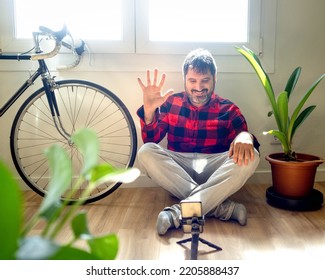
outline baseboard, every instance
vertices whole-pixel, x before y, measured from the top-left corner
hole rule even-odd
[[[247,182],[249,184],[266,184],[271,185],[272,183],[272,179],[271,170],[257,170]],[[122,187],[157,187],[157,184],[156,184],[149,178],[145,175],[141,174],[139,178],[135,181],[131,183],[122,185]],[[325,182],[325,169],[318,169],[316,174],[315,181],[318,182]]]
[[[325,182],[325,168],[323,169],[321,169],[317,170],[315,181],[318,182]]]
[[[257,170],[247,182],[247,184],[266,184],[270,185],[272,184],[272,180],[271,171],[269,170]],[[122,188],[143,187],[158,187],[156,183],[145,175],[141,174],[135,181],[127,184],[122,184],[121,186]],[[318,182],[325,182],[325,169],[318,169],[316,175],[315,181]],[[17,180],[22,189],[25,190],[29,189],[23,181],[19,178],[17,178]]]

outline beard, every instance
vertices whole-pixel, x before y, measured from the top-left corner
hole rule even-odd
[[[195,90],[191,90],[191,91],[186,90],[186,93],[189,99],[191,104],[195,106],[202,106],[208,103],[210,100],[213,93],[213,90],[210,90],[210,91],[206,88],[199,91]]]

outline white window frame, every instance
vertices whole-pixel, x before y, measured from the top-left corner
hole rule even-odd
[[[92,53],[93,61],[92,65],[85,63],[76,69],[76,71],[142,71],[148,68],[157,67],[166,71],[174,71],[179,72],[181,68],[180,64],[188,51],[197,47],[204,47],[210,50],[216,58],[219,72],[253,72],[247,63],[243,63],[243,58],[235,50],[234,45],[230,44],[205,44],[150,42],[148,40],[148,33],[146,25],[148,18],[143,16],[148,8],[148,0],[124,0],[125,14],[124,23],[124,36],[122,41],[86,41]],[[277,0],[251,0],[251,10],[256,16],[252,17],[250,27],[250,33],[253,37],[245,45],[260,55],[260,59],[268,72],[274,72],[276,16]],[[32,47],[32,40],[14,39],[14,30],[13,5],[11,0],[0,0],[0,10],[5,11],[0,18],[0,48],[4,51],[24,51]]]
[[[150,0],[141,0],[137,2],[136,17],[137,23],[136,25],[137,35],[136,39],[137,53],[149,54],[147,53],[156,54],[186,54],[191,50],[200,47],[210,50],[215,55],[235,55],[234,44],[244,44],[251,48],[259,48],[260,26],[260,20],[261,0],[248,0],[249,10],[248,20],[250,21],[248,25],[248,42],[225,43],[207,42],[173,42],[151,41],[149,39],[149,4]],[[204,9],[208,9],[210,8],[204,5]],[[166,21],[168,21],[168,17],[166,14]]]
[[[192,42],[154,42],[149,40],[149,27],[148,29],[149,19],[148,13],[149,7],[149,0],[142,0],[137,2],[136,16],[137,22],[137,26],[136,48],[138,54],[180,54],[185,55],[191,50],[200,47],[210,50],[214,56],[218,58],[219,71],[226,72],[243,72],[250,71],[244,66],[240,65],[241,57],[235,49],[235,45],[239,46],[244,45],[259,54],[267,71],[274,72],[274,54],[276,1],[249,0],[249,35],[248,42],[226,43]]]
[[[87,44],[91,51],[95,53],[134,53],[135,47],[134,26],[131,24],[135,21],[134,16],[134,0],[122,0],[123,10],[124,13],[123,18],[123,36],[122,40],[107,40],[103,41],[95,40],[88,40]],[[1,31],[1,48],[6,51],[21,51],[32,47],[33,45],[32,39],[25,39],[15,38],[15,22],[14,1],[10,0],[0,0],[0,6],[2,11],[10,11],[2,14],[2,18],[0,21],[1,25],[5,25],[4,30],[0,30]],[[43,8],[46,13],[46,7],[38,7],[39,11]],[[55,0],[53,3],[55,4]],[[47,27],[51,28],[50,26]]]

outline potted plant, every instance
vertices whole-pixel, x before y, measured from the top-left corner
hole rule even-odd
[[[71,140],[83,156],[83,166],[78,182],[71,188],[71,176],[72,172],[71,162],[63,147],[53,146],[45,152],[48,159],[51,172],[51,179],[48,192],[33,217],[24,223],[24,211],[22,193],[17,183],[6,165],[0,160],[0,230],[1,234],[0,243],[0,260],[10,260],[14,259],[23,260],[31,259],[42,260],[114,260],[118,251],[118,239],[116,235],[110,233],[99,236],[93,236],[88,226],[86,212],[80,211],[80,206],[84,203],[90,191],[102,182],[130,182],[136,179],[140,173],[138,168],[118,169],[107,163],[97,164],[99,144],[97,136],[92,130],[83,129],[72,135]],[[67,201],[62,202],[60,198],[65,191],[71,190],[71,198],[78,185],[83,182],[88,183],[81,198],[70,205]],[[56,238],[66,224],[71,224],[71,240],[64,244],[59,243]],[[35,235],[30,231],[38,226],[41,221],[43,225],[40,234]],[[86,246],[80,246],[80,241],[84,242]]]
[[[317,156],[300,153],[295,152],[292,145],[294,136],[298,129],[316,107],[315,105],[311,105],[303,109],[307,100],[317,86],[325,76],[325,73],[319,77],[306,92],[300,101],[290,115],[289,108],[289,101],[301,73],[301,67],[297,67],[291,74],[283,91],[276,96],[272,86],[270,78],[264,69],[257,55],[251,50],[245,47],[236,47],[237,51],[245,57],[251,65],[255,71],[264,88],[272,109],[267,116],[273,116],[276,122],[277,128],[263,133],[264,134],[271,134],[277,138],[281,142],[283,153],[274,153],[266,156],[266,159],[271,165],[273,187],[276,194],[290,198],[304,198],[311,194],[313,189],[316,171],[317,167],[325,161]]]

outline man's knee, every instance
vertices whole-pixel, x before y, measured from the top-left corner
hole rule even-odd
[[[137,156],[139,161],[141,162],[145,162],[150,158],[151,158],[155,150],[157,150],[158,146],[157,144],[152,142],[148,142],[143,144],[138,151]]]
[[[246,174],[247,178],[251,177],[256,170],[260,161],[260,156],[256,149],[255,151],[254,158],[253,160],[248,162],[248,165],[242,165],[242,171]]]
[[[153,142],[147,142],[149,143],[144,143],[140,148],[138,152],[139,154],[143,154],[149,152],[151,152],[159,147],[159,145]]]

